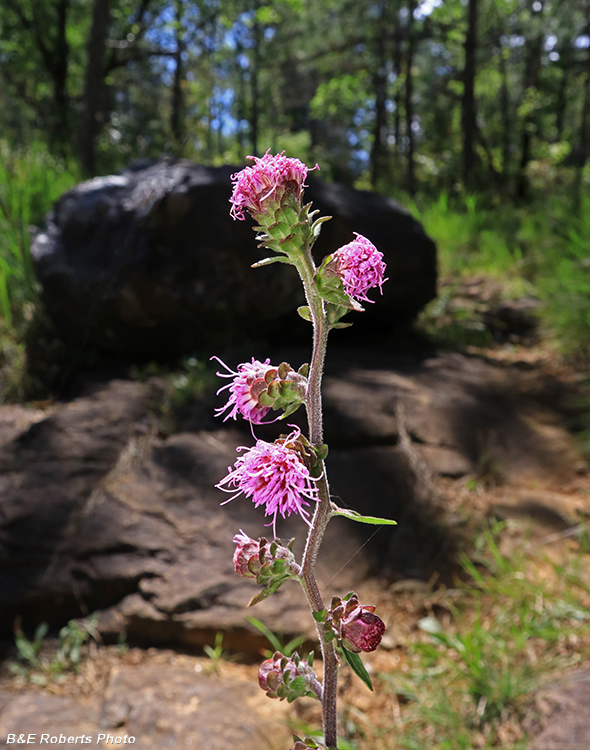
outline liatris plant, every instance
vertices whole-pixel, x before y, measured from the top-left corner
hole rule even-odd
[[[237,546],[233,558],[236,572],[264,587],[250,600],[249,607],[274,594],[289,578],[301,584],[316,622],[323,663],[323,679],[320,683],[313,670],[313,654],[304,660],[296,653],[288,657],[278,652],[260,666],[259,683],[269,697],[291,701],[303,696],[313,696],[322,702],[324,745],[318,745],[314,740],[295,738],[295,750],[324,747],[337,750],[337,677],[339,665],[344,659],[371,690],[373,685],[358,653],[375,651],[386,628],[372,605],[360,604],[356,593],[333,597],[329,608],[325,607],[315,574],[316,558],[327,524],[333,516],[344,516],[355,521],[372,524],[392,524],[396,522],[367,516],[339,507],[331,500],[325,464],[328,449],[323,440],[321,384],[329,330],[352,325],[341,320],[348,311],[363,312],[360,301],[371,302],[366,293],[386,282],[383,256],[368,239],[356,233],[356,239],[325,258],[317,268],[311,250],[327,217],[316,218],[310,204],[303,205],[303,194],[308,168],[298,159],[267,153],[262,158],[250,157],[255,163],[233,176],[232,217],[243,220],[247,210],[256,222],[260,246],[276,253],[254,264],[254,268],[277,262],[293,265],[300,275],[308,304],[298,309],[300,316],[313,324],[313,349],[311,363],[296,370],[286,363],[276,366],[256,360],[239,365],[235,372],[218,360],[228,370],[217,374],[232,380],[218,391],[229,390],[229,400],[216,414],[226,419],[242,417],[254,425],[265,423],[271,410],[280,412],[276,419],[284,419],[304,404],[309,427],[308,439],[296,428],[271,443],[259,439],[252,448],[239,448],[240,456],[217,486],[232,495],[226,503],[242,495],[252,500],[256,507],[264,506],[275,539],[252,539],[241,531],[233,538]],[[287,544],[276,538],[278,516],[284,518],[296,512],[309,528],[301,564],[296,562],[292,540]]]

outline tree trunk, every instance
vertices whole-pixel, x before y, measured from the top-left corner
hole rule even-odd
[[[259,95],[259,79],[260,57],[261,32],[260,25],[255,16],[253,27],[253,47],[251,77],[251,100],[250,123],[250,135],[252,155],[257,156],[258,152],[259,124],[259,114],[260,110]],[[254,3],[254,11],[256,12],[260,6],[259,2]]]
[[[399,15],[399,7],[397,7],[395,15],[395,23],[393,43],[393,65],[396,78],[394,93],[394,103],[395,107],[394,116],[394,128],[395,150],[396,155],[399,155],[400,148],[401,118],[401,97],[400,78],[402,74],[402,37],[400,20]]]
[[[55,108],[56,112],[54,138],[56,142],[67,143],[70,132],[69,111],[69,98],[67,90],[67,81],[69,58],[69,45],[67,39],[67,18],[70,0],[59,0],[56,8],[57,16],[57,23],[54,48],[53,80]]]
[[[562,62],[562,74],[557,95],[556,108],[556,118],[555,122],[556,128],[556,137],[558,141],[562,141],[564,128],[567,105],[567,91],[571,66],[571,60],[572,56],[571,51],[572,39],[566,36],[563,41],[561,48],[560,58]]]
[[[77,140],[79,162],[84,176],[91,177],[96,174],[96,139],[104,120],[103,102],[106,43],[108,36],[110,21],[110,0],[94,0],[92,16],[92,22],[88,42],[88,58],[85,76],[85,82],[82,101],[82,112],[79,120]]]
[[[475,183],[475,158],[476,114],[475,91],[477,42],[478,0],[468,0],[468,26],[464,45],[465,57],[465,64],[463,78],[464,87],[462,101],[463,166],[463,177],[464,185],[467,190],[473,190]]]
[[[171,114],[170,124],[172,136],[176,149],[180,149],[184,133],[183,103],[182,88],[183,75],[182,54],[184,47],[182,39],[182,30],[183,0],[176,0],[176,22],[175,35],[176,49],[174,57],[175,61],[175,68],[172,91]]]
[[[585,67],[584,95],[579,137],[579,149],[578,162],[576,171],[575,190],[575,212],[580,216],[583,209],[583,203],[582,199],[584,170],[590,154],[590,46],[588,46]],[[586,22],[586,27],[585,34],[590,36],[590,0],[586,0],[585,4]]]
[[[386,74],[385,43],[387,28],[386,2],[381,2],[378,18],[378,26],[375,43],[375,68],[373,78],[373,86],[375,98],[375,116],[372,147],[370,156],[371,172],[371,184],[373,189],[377,191],[381,171],[383,152],[383,138],[386,121],[387,78]]]
[[[508,185],[510,178],[511,166],[510,168],[512,144],[511,111],[511,105],[509,92],[507,63],[505,51],[504,47],[501,47],[500,62],[501,83],[500,96],[500,103],[502,127],[502,182],[504,186]]]
[[[414,22],[415,0],[408,0],[408,8],[409,12],[407,30],[407,50],[406,65],[405,98],[406,131],[408,151],[407,152],[407,164],[406,187],[409,194],[413,196],[416,192],[415,175],[414,139],[413,122],[413,76],[412,71],[415,47],[414,30]]]
[[[528,192],[528,179],[526,173],[526,169],[531,158],[531,148],[536,119],[533,110],[525,115],[522,128],[521,145],[521,156],[516,188],[518,199],[526,199]],[[525,66],[524,91],[524,97],[533,89],[538,89],[541,67],[541,59],[544,37],[544,30],[540,24],[529,44],[529,48]],[[535,14],[532,9],[533,2],[530,8],[534,18]]]

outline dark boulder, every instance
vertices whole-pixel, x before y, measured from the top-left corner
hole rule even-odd
[[[148,167],[79,184],[60,198],[32,243],[32,254],[45,305],[60,334],[67,340],[132,357],[165,358],[200,349],[239,344],[244,338],[288,341],[309,335],[294,309],[303,302],[302,290],[293,268],[278,264],[252,271],[250,265],[263,257],[256,244],[251,221],[233,221],[229,215],[230,177],[237,167],[207,167],[186,161],[160,162]],[[436,248],[418,223],[396,201],[310,176],[306,196],[322,214],[335,217],[325,226],[316,247],[318,259],[353,239],[353,230],[369,237],[385,255],[389,279],[378,305],[369,305],[355,328],[362,337],[370,333],[382,336],[401,322],[409,322],[436,293]]]
[[[113,640],[122,632],[142,643],[172,642],[188,647],[214,642],[217,631],[224,632],[224,648],[251,653],[266,645],[260,633],[246,621],[246,602],[259,589],[234,573],[232,537],[240,528],[253,537],[269,533],[262,510],[242,497],[220,507],[226,496],[214,487],[235,460],[237,446],[253,442],[246,422],[226,424],[212,418],[212,394],[202,398],[203,416],[168,438],[159,431],[152,405],[163,399],[165,383],[155,377],[146,384],[121,380],[89,382],[73,400],[46,408],[0,406],[0,639],[10,637],[17,615],[28,634],[42,620],[59,627],[72,617],[101,610],[100,631]],[[329,354],[324,388],[326,439],[330,447],[327,465],[334,499],[362,513],[396,519],[399,525],[376,530],[338,518],[330,522],[318,561],[318,576],[327,595],[354,590],[361,595],[378,580],[431,579],[435,572],[443,579],[452,568],[462,516],[457,510],[457,495],[476,519],[483,512],[484,496],[467,489],[465,481],[432,483],[432,475],[460,477],[478,472],[483,481],[504,481],[504,486],[492,495],[494,517],[548,520],[558,530],[573,524],[583,504],[575,493],[554,491],[554,487],[571,487],[581,458],[573,436],[565,430],[560,406],[572,393],[551,377],[446,352],[433,356],[379,354],[335,347]],[[315,628],[300,588],[293,583],[258,605],[252,613],[275,632],[314,635]],[[299,560],[307,527],[298,516],[279,520],[277,531],[285,539],[296,537],[295,550]],[[283,428],[276,424],[256,429],[257,436],[271,441]],[[302,362],[296,350],[285,356],[293,365]],[[406,432],[400,431],[400,407]]]

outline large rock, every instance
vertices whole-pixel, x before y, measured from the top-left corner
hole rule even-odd
[[[217,349],[242,342],[245,336],[256,339],[278,337],[283,341],[307,333],[306,325],[298,317],[294,309],[304,302],[301,287],[293,268],[278,264],[252,271],[249,266],[261,258],[249,221],[234,221],[229,217],[230,175],[239,168],[229,166],[212,168],[185,161],[174,163],[160,162],[146,168],[84,182],[61,196],[32,245],[32,254],[46,308],[61,334],[67,339],[133,357],[164,358],[208,347]],[[366,314],[357,317],[359,334],[385,334],[401,322],[408,321],[436,294],[436,247],[412,216],[393,200],[310,176],[306,196],[322,214],[334,217],[324,228],[316,247],[318,259],[353,239],[353,230],[368,236],[385,255],[389,278],[378,305],[368,305]]]
[[[537,692],[527,723],[531,738],[530,750],[585,750],[590,747],[590,718],[588,712],[588,707],[590,700],[590,673],[586,668],[568,674],[565,678],[542,689]]]
[[[146,416],[150,403],[158,399],[158,383],[142,384],[116,380],[89,389],[69,403],[56,405],[48,415],[37,409],[0,408],[0,633],[9,636],[15,615],[22,615],[26,628],[44,619],[57,625],[78,614],[101,609],[101,629],[106,636],[126,631],[130,637],[147,642],[175,642],[190,646],[214,642],[215,633],[223,629],[225,645],[239,651],[257,650],[265,641],[247,621],[244,606],[257,587],[234,574],[232,536],[241,528],[255,538],[265,533],[262,511],[241,497],[221,508],[222,494],[213,487],[235,459],[235,447],[252,441],[247,426],[226,428],[205,415],[164,439]],[[572,438],[560,424],[560,391],[554,381],[535,377],[534,373],[503,367],[450,353],[426,357],[368,356],[357,350],[337,351],[332,352],[326,377],[326,437],[330,447],[328,467],[332,491],[341,503],[365,513],[397,519],[399,526],[374,529],[337,518],[330,523],[319,561],[319,577],[328,595],[364,587],[369,577],[426,579],[453,560],[454,531],[416,481],[416,472],[460,475],[476,471],[508,484],[494,496],[505,505],[532,500],[555,507],[554,494],[541,492],[542,486],[565,485],[575,474],[578,455]],[[275,631],[314,634],[314,626],[298,586],[292,583],[255,608],[254,614]],[[299,554],[306,528],[300,519],[279,520],[278,533],[284,538],[297,537]],[[409,439],[399,439],[399,405],[403,405]],[[270,439],[281,429],[273,424],[256,432]],[[561,513],[575,517],[575,506],[559,507]],[[302,361],[294,350],[287,357],[296,366]],[[212,413],[203,403],[202,415]]]
[[[0,749],[16,747],[19,737],[35,734],[30,743],[34,746],[59,744],[60,734],[66,739],[61,744],[67,744],[67,738],[85,735],[89,745],[104,747],[133,744],[140,750],[192,747],[201,750],[226,750],[230,748],[253,750],[271,746],[264,739],[273,737],[272,747],[288,747],[290,736],[285,720],[287,712],[286,704],[268,706],[269,702],[254,680],[245,681],[240,674],[223,675],[207,674],[194,658],[164,652],[141,664],[115,666],[108,677],[105,690],[96,685],[89,695],[82,695],[80,688],[72,695],[62,694],[51,684],[57,695],[31,690],[18,694],[0,690]],[[7,743],[9,734],[16,734],[17,743]],[[49,735],[42,744],[42,734]]]

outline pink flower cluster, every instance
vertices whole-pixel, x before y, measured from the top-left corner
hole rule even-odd
[[[289,190],[294,192],[299,201],[308,171],[308,167],[298,159],[286,157],[283,152],[274,156],[267,151],[263,157],[247,156],[254,161],[254,165],[245,168],[232,176],[233,192],[230,201],[232,205],[230,213],[234,219],[244,220],[244,209],[254,214],[266,212],[268,199],[273,203],[280,201],[285,192]]]
[[[256,507],[265,505],[265,515],[273,517],[272,523],[266,524],[271,527],[276,538],[276,522],[279,512],[284,519],[295,511],[309,524],[309,513],[304,506],[309,506],[308,500],[318,501],[318,493],[308,469],[294,445],[300,434],[298,429],[285,439],[270,443],[260,440],[251,448],[237,448],[247,452],[238,457],[233,468],[228,467],[228,475],[216,485],[220,489],[234,494],[226,503],[242,494],[251,499]]]
[[[230,395],[226,404],[222,407],[215,409],[216,416],[220,416],[229,409],[223,421],[231,418],[236,419],[239,413],[253,424],[260,424],[271,408],[260,405],[258,395],[265,389],[267,384],[265,378],[268,372],[277,370],[270,365],[270,359],[261,362],[252,358],[252,362],[238,365],[237,372],[232,371],[224,362],[217,357],[211,357],[227,369],[227,373],[219,372],[215,373],[220,377],[233,378],[232,382],[220,388],[217,394],[228,388]]]
[[[387,280],[384,276],[386,265],[383,261],[383,255],[367,238],[357,233],[353,233],[357,236],[355,240],[337,250],[333,255],[336,265],[336,272],[342,280],[345,290],[349,296],[357,300],[363,300],[369,302],[374,302],[366,297],[366,293],[370,288],[379,287],[382,294],[382,285]]]

